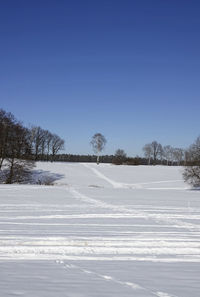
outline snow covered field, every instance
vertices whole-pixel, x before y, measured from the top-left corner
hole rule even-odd
[[[0,296],[53,297],[101,297],[112,296],[127,297],[131,296],[146,297],[200,297],[200,192],[192,190],[182,181],[181,167],[143,166],[121,166],[68,163],[46,163],[38,162],[36,170],[35,178],[39,180],[43,173],[55,178],[55,186],[33,185],[0,185]]]

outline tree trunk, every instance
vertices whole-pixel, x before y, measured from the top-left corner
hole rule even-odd
[[[12,159],[11,162],[9,174],[6,180],[6,184],[12,184],[13,179],[13,175],[14,163],[14,159]]]
[[[97,155],[97,165],[99,165],[99,155]]]
[[[0,161],[0,170],[2,167],[2,163],[3,165],[4,158],[2,157]]]

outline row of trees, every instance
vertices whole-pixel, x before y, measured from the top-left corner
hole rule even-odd
[[[148,163],[146,158],[136,157],[132,158],[128,157],[124,158],[123,156],[117,154],[117,150],[115,155],[101,155],[99,159],[100,162],[103,163],[110,163],[118,165],[122,164],[133,165],[147,165]],[[57,154],[54,159],[55,161],[62,162],[82,162],[93,163],[97,162],[97,156],[95,155],[83,155],[65,154]]]
[[[128,158],[124,150],[122,149],[118,149],[115,154],[112,160],[112,163],[120,165],[121,164],[129,164],[133,165],[146,164],[153,164],[178,165],[182,165],[186,163],[187,159],[187,152],[180,148],[175,148],[169,145],[163,146],[159,143],[157,141],[153,141],[153,142],[146,144],[143,148],[145,159],[139,157],[133,158]],[[99,164],[99,158],[100,152],[104,149],[106,142],[105,137],[101,133],[97,133],[92,137],[91,144],[94,151],[97,155],[97,164]]]
[[[58,136],[40,128],[41,127],[33,127],[29,129],[23,126],[23,124],[16,119],[13,114],[7,112],[0,108],[0,166],[1,174],[0,178],[7,183],[18,182],[27,178],[31,170],[34,166],[34,161],[39,159],[39,155],[46,156],[46,159],[54,160],[56,153],[64,147],[64,141]]]
[[[64,149],[64,140],[59,137],[58,135],[54,134],[53,134],[47,130],[45,130],[38,126],[33,126],[30,130],[30,139],[32,150],[32,156],[35,161],[40,160],[49,160],[54,161],[56,155],[59,151]]]
[[[143,148],[145,159],[140,157],[132,158],[128,157],[123,149],[118,149],[112,159],[112,163],[117,165],[124,164],[137,165],[144,164],[142,165],[151,164],[180,165],[186,164],[187,159],[187,152],[180,148],[175,148],[169,145],[163,146],[159,143],[157,141],[153,141],[153,142],[146,144]],[[105,146],[107,141],[104,136],[100,133],[96,133],[92,138],[91,143],[94,151],[97,155],[97,164],[99,164],[99,156]]]
[[[82,162],[93,163],[97,162],[97,156],[95,155],[87,155],[69,154],[57,154],[54,159],[56,160],[54,161],[65,162]],[[114,157],[114,155],[101,155],[100,160],[101,163],[112,163],[112,161]]]
[[[166,162],[167,165],[175,165],[173,164],[181,165],[185,165],[183,175],[184,180],[190,184],[195,187],[200,187],[200,135],[193,144],[186,150],[179,148],[174,148],[168,145],[163,147],[161,144],[155,141],[149,144],[146,144],[143,149],[145,156],[149,159],[149,165],[152,159],[153,164],[157,164],[159,159],[160,163]]]
[[[143,148],[144,154],[145,156],[148,160],[148,164],[156,164],[177,165],[181,165],[185,164],[187,155],[185,150],[181,148],[175,148],[169,145],[163,146],[159,143],[157,141],[153,141],[153,142],[146,144]]]

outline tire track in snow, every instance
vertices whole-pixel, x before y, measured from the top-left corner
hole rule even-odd
[[[150,296],[149,294],[159,297],[179,297],[176,295],[172,295],[165,292],[157,291],[152,290],[146,287],[140,285],[134,282],[126,281],[122,281],[116,278],[109,275],[101,274],[97,273],[97,272],[86,269],[83,268],[77,265],[72,264],[68,264],[66,263],[62,260],[56,260],[56,263],[63,266],[66,269],[76,269],[86,274],[91,275],[89,274],[94,275],[99,278],[105,280],[103,281],[108,281],[124,286],[128,287],[135,291],[142,291],[148,294],[148,296]]]
[[[6,220],[8,218],[13,221],[18,220],[24,220],[29,219],[33,220],[44,219],[82,219],[111,218],[115,219],[126,218],[131,218],[133,217],[132,213],[118,213],[104,214],[95,213],[91,214],[75,214],[73,215],[69,214],[65,214],[59,215],[55,214],[37,215],[38,216],[30,215],[25,215],[27,216],[21,215],[15,215],[15,217],[0,216],[0,219]],[[184,215],[178,214],[166,214],[162,213],[162,218],[171,219],[179,219],[196,220],[200,220],[200,215],[192,215],[182,214]],[[147,215],[152,215],[145,212],[145,215],[139,211],[138,214],[134,213],[134,218],[146,218]],[[48,212],[52,213],[52,210]],[[13,213],[12,211],[8,213]],[[181,226],[177,226],[175,227],[179,227]],[[55,212],[57,212],[56,209]],[[17,214],[19,213],[18,211]]]
[[[93,198],[91,198],[79,192],[79,191],[72,187],[67,187],[68,191],[74,196],[74,198],[78,199],[87,203],[89,203],[101,208],[108,209],[119,212],[132,214],[134,217],[134,214],[137,218],[138,216],[139,215],[147,219],[153,220],[157,222],[166,223],[179,226],[180,228],[184,228],[189,230],[192,231],[200,231],[200,226],[196,224],[188,223],[176,219],[172,219],[169,217],[163,216],[163,214],[159,215],[160,214],[148,214],[145,212],[138,210],[134,211],[133,209],[129,209],[125,207],[117,205],[115,205],[104,202],[99,201]]]
[[[200,231],[200,227],[198,224],[186,223],[180,220],[173,219],[161,216],[157,214],[147,214],[143,212],[139,211],[137,213],[142,215],[149,219],[156,220],[154,221],[166,222],[179,225],[181,227],[191,230],[195,230]],[[142,188],[142,185],[156,183],[162,183],[163,181],[158,181],[154,182],[144,183],[131,184],[121,183],[111,180],[113,179],[108,178],[103,174],[96,169],[87,164],[84,164],[82,165],[91,170],[99,177],[105,180],[110,183],[113,187],[114,188],[130,188],[132,187],[133,189]],[[118,210],[129,212],[130,212],[130,210],[126,208],[122,207],[118,207]],[[165,181],[163,182],[173,182],[171,181]],[[107,204],[109,208],[111,206]],[[115,206],[114,207],[116,210]]]
[[[82,165],[89,169],[93,171],[95,174],[96,175],[100,178],[107,181],[109,183],[114,187],[112,188],[123,188],[124,186],[124,184],[122,183],[116,182],[110,179],[98,171],[97,169],[93,168],[87,164],[84,164]]]
[[[148,182],[138,183],[127,183],[117,182],[107,177],[96,169],[96,168],[91,167],[89,164],[83,164],[83,166],[89,169],[95,173],[98,177],[104,180],[105,180],[113,186],[113,188],[127,188],[138,189],[142,188],[143,185],[156,184],[164,183],[175,182],[179,182],[183,180],[171,180],[165,181],[167,180],[161,181]],[[174,189],[183,190],[183,188],[179,188],[175,187],[177,188],[172,188],[174,191]],[[156,188],[149,188],[151,189],[158,189]],[[171,189],[169,188],[164,188],[163,189]],[[159,190],[162,189],[160,187]],[[144,188],[147,189],[149,189],[148,188]],[[189,188],[184,188],[187,189]]]

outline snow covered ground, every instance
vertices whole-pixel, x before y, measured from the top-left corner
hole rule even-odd
[[[200,192],[192,190],[182,181],[181,167],[143,166],[121,166],[68,163],[48,163],[38,162],[35,174],[35,180],[40,179],[44,173],[55,180],[55,186],[33,185],[0,185],[0,296],[53,297],[99,297],[114,296],[127,297],[131,296],[146,297],[200,297]]]

